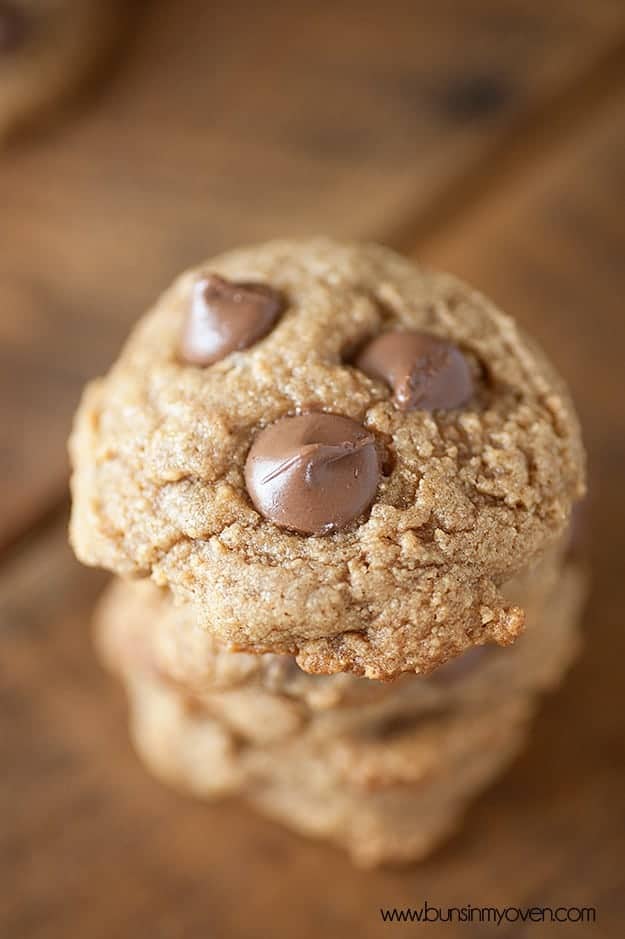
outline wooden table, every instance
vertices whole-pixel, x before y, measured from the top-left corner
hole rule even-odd
[[[377,937],[418,927],[382,924],[379,907],[430,904],[594,906],[599,910],[593,936],[625,935],[625,755],[623,558],[625,554],[623,351],[625,347],[625,4],[620,0],[506,0],[419,0],[244,4],[238,0],[153,0],[128,54],[106,87],[51,132],[0,155],[0,795],[0,936],[10,939],[269,937]],[[572,385],[584,424],[591,462],[594,587],[586,618],[586,652],[562,690],[547,702],[531,745],[505,779],[478,801],[461,835],[422,866],[396,871],[357,873],[339,851],[292,836],[235,802],[210,807],[173,794],[148,777],[130,750],[122,691],[98,668],[89,641],[89,611],[106,578],[77,566],[66,546],[66,435],[82,382],[109,363],[129,325],[178,269],[218,249],[272,235],[312,233],[380,239],[435,266],[449,268],[479,285],[537,334]],[[499,926],[500,937],[570,936],[592,927],[520,925]],[[429,931],[450,937],[486,935],[493,927],[444,926]]]

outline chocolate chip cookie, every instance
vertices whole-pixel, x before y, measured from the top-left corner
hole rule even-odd
[[[198,622],[221,641],[243,651],[294,654],[301,668],[314,673],[348,672],[384,680],[406,671],[426,673],[476,644],[513,642],[523,629],[523,608],[506,598],[500,587],[537,559],[565,530],[573,504],[584,492],[584,459],[577,420],[564,384],[535,344],[484,296],[449,275],[426,272],[383,247],[319,240],[274,242],[220,256],[182,275],[138,324],[108,376],[92,383],[84,394],[71,442],[74,501],[70,534],[78,557],[127,577],[148,577],[194,609]]]
[[[509,696],[495,709],[445,713],[407,720],[383,731],[375,725],[337,734],[320,733],[315,725],[279,740],[247,742],[209,710],[151,675],[133,669],[126,677],[131,703],[131,732],[139,753],[158,778],[179,789],[210,800],[236,792],[264,812],[305,835],[332,840],[347,849],[355,862],[363,866],[422,858],[457,826],[470,798],[492,781],[513,758],[524,741],[533,709],[531,701],[523,696]]]

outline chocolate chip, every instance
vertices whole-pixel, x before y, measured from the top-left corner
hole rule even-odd
[[[392,389],[396,406],[402,410],[420,409],[429,411],[461,407],[470,399],[473,393],[473,380],[468,362],[457,346],[450,342],[425,333],[402,331],[392,331],[383,334],[372,340],[358,355],[354,364],[369,377],[385,381]]]
[[[229,281],[217,275],[211,274],[199,280],[194,287],[190,306],[181,341],[181,357],[187,363],[202,366],[211,365],[234,351],[248,348],[268,333],[285,306],[284,296],[270,286],[260,283],[238,283]]]
[[[374,439],[360,424],[346,417],[318,412],[281,419],[259,433],[249,453],[245,468],[245,478],[249,494],[255,506],[264,517],[281,527],[305,534],[321,534],[342,528],[361,515],[370,505],[375,497],[380,473],[379,462]]]
[[[11,2],[0,0],[0,54],[13,52],[23,44],[28,32],[28,21],[25,13]]]

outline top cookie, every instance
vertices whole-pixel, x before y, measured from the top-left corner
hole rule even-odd
[[[223,255],[180,277],[134,331],[109,375],[86,388],[71,440],[74,503],[70,535],[79,558],[127,576],[148,576],[197,608],[199,622],[237,649],[296,654],[301,667],[312,672],[348,671],[385,679],[404,671],[427,672],[473,644],[512,642],[523,627],[523,611],[505,602],[499,587],[530,563],[565,530],[573,502],[583,494],[583,455],[577,421],[564,385],[536,347],[484,297],[449,275],[427,273],[388,250],[374,245],[345,245],[322,240],[279,241]]]

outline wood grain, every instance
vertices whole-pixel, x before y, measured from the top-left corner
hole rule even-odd
[[[479,171],[482,161],[533,114],[548,122],[549,106],[588,81],[618,52],[625,33],[625,8],[619,0],[557,0],[541,5],[519,0],[443,0],[304,2],[251,4],[236,0],[151,0],[134,46],[109,86],[73,121],[2,156],[0,166],[0,391],[2,434],[0,441],[0,548],[25,529],[65,487],[65,440],[72,411],[84,380],[107,367],[128,327],[179,269],[232,244],[275,235],[324,231],[341,236],[383,238],[429,210],[451,186]]]
[[[526,168],[511,184],[497,186],[449,232],[419,247],[419,256],[434,264],[450,267],[482,286],[540,337],[572,384],[583,418],[591,454],[594,591],[587,614],[587,650],[561,692],[548,700],[529,749],[503,781],[477,803],[461,835],[422,866],[402,871],[357,873],[338,851],[291,836],[235,802],[213,807],[176,796],[149,778],[132,755],[126,734],[122,692],[98,669],[89,642],[88,615],[104,577],[78,568],[69,555],[62,523],[27,546],[0,573],[0,753],[3,769],[0,779],[0,934],[16,939],[103,939],[142,936],[191,939],[205,937],[383,937],[392,927],[380,923],[378,907],[430,904],[597,906],[599,919],[591,934],[607,939],[623,936],[625,876],[625,769],[622,664],[625,654],[622,560],[625,552],[625,501],[621,487],[625,437],[621,363],[625,328],[621,306],[625,288],[623,199],[625,195],[625,95],[601,111],[583,134],[570,136],[546,158]],[[498,931],[508,939],[530,936],[570,937],[574,926],[511,926]],[[447,924],[429,931],[451,939],[488,932]]]

